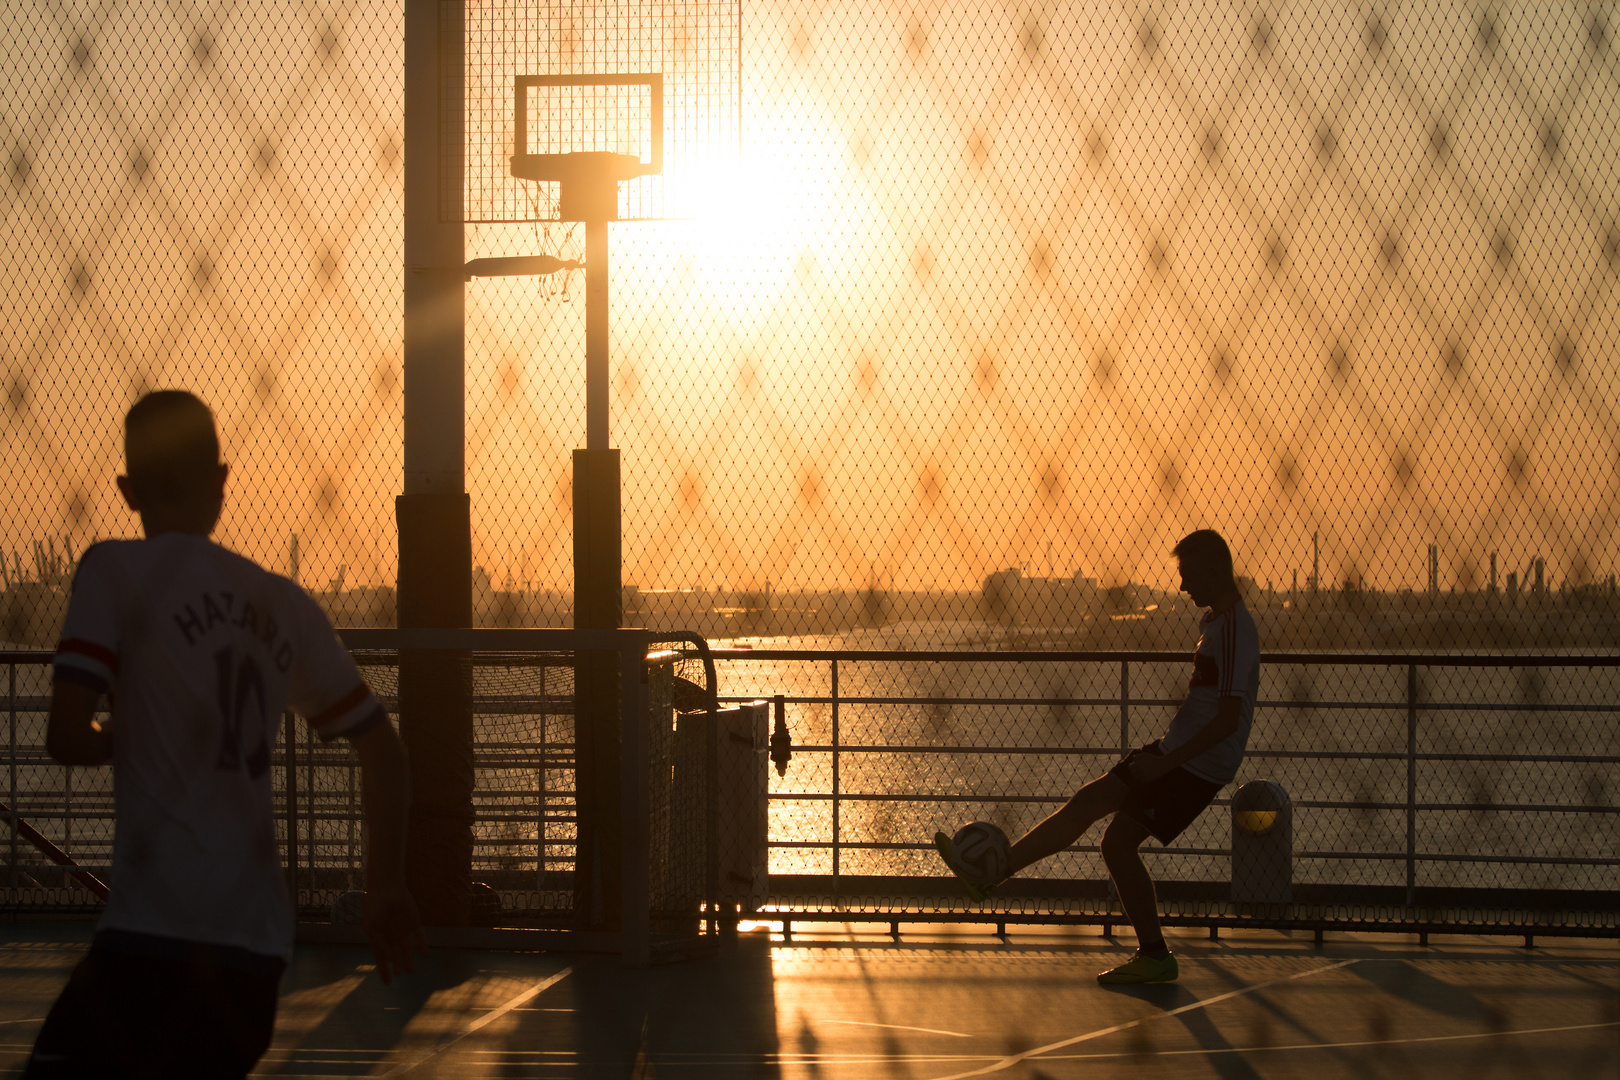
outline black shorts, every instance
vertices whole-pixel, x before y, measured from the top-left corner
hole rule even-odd
[[[25,1078],[243,1077],[252,1069],[271,1042],[283,960],[239,950],[122,931],[101,931],[49,1012],[23,1074]]]
[[[1108,772],[1128,784],[1129,790],[1119,811],[1138,823],[1163,844],[1169,844],[1208,807],[1223,785],[1204,779],[1183,768],[1177,768],[1155,780],[1144,783],[1133,781],[1124,768],[1133,759],[1146,755],[1162,755],[1163,751],[1156,741],[1131,752]]]

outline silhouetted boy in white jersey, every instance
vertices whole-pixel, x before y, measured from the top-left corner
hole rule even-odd
[[[209,540],[221,510],[226,476],[211,411],[190,393],[159,390],[131,407],[124,426],[128,475],[116,480],[125,500],[141,517],[145,539],[96,543],[80,560],[56,658],[46,749],[62,765],[113,764],[116,819],[110,898],[89,951],[45,1020],[25,1077],[241,1077],[257,1062],[271,1040],[281,973],[292,953],[294,923],[272,818],[270,768],[284,707],[299,712],[323,739],[347,737],[360,759],[367,834],[364,924],[383,980],[410,969],[425,945],[416,909],[403,881],[408,779],[403,745],[319,607],[298,586]],[[112,723],[98,726],[92,719],[103,694],[112,701]]]
[[[1150,835],[1168,845],[1206,808],[1220,789],[1234,779],[1246,748],[1258,685],[1259,659],[1257,631],[1235,584],[1231,553],[1224,539],[1214,530],[1199,530],[1184,537],[1172,551],[1178,561],[1182,588],[1198,606],[1211,609],[1203,616],[1188,693],[1164,736],[1132,752],[1102,776],[1084,785],[1067,803],[1011,846],[1008,876],[1072,845],[1093,823],[1113,815],[1099,845],[1123,907],[1137,934],[1138,952],[1129,962],[1097,975],[1099,982],[1111,984],[1172,981],[1179,975],[1176,960],[1166,948],[1156,910],[1156,891],[1137,850]],[[940,832],[934,840],[948,866],[967,883],[970,894],[981,900],[996,883],[976,882],[956,867],[949,838]]]

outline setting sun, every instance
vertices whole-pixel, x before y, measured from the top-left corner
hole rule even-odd
[[[691,210],[691,221],[681,234],[681,247],[694,261],[694,270],[701,288],[736,317],[749,320],[768,307],[793,277],[804,252],[826,231],[831,208],[825,203],[823,178],[812,163],[796,162],[758,148],[734,158],[709,157],[693,164],[679,180],[672,178],[674,201]],[[791,131],[777,136],[784,145],[802,146]]]

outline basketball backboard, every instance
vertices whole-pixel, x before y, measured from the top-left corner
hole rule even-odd
[[[465,148],[461,206],[444,208],[469,224],[562,221],[562,155],[574,155],[574,165],[613,169],[619,180],[617,220],[654,220],[692,216],[684,200],[694,188],[691,176],[737,154],[740,129],[740,4],[735,0],[720,3],[612,2],[591,4],[545,0],[504,0],[494,3],[470,2],[465,5]]]

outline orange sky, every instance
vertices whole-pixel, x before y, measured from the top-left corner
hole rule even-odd
[[[1182,531],[1208,524],[1226,530],[1251,576],[1284,584],[1320,535],[1325,578],[1422,585],[1428,543],[1442,548],[1442,583],[1480,581],[1492,550],[1505,573],[1542,554],[1554,581],[1613,573],[1619,451],[1615,445],[1616,61],[1585,5],[1496,11],[1432,5],[1375,19],[1351,4],[1145,17],[1133,5],[921,8],[827,4],[810,14],[765,3],[744,18],[743,159],[672,156],[662,210],[694,221],[613,227],[614,442],[625,450],[625,580],[647,586],[966,588],[1000,567],[1167,583],[1164,553]],[[0,77],[7,161],[3,274],[14,297],[3,326],[1,435],[16,478],[6,489],[0,549],[26,552],[34,537],[123,535],[133,526],[112,493],[118,415],[139,386],[191,385],[216,405],[238,481],[222,537],[277,567],[298,532],[306,581],[390,582],[400,457],[400,58],[395,5],[374,3],[334,16],[242,10],[190,25],[166,9],[86,28],[59,14],[7,26],[8,54],[35,58]],[[501,583],[568,583],[567,453],[583,441],[582,281],[563,299],[528,281],[468,286],[468,486],[475,500],[475,557]],[[533,225],[469,227],[468,256],[569,248]]]

